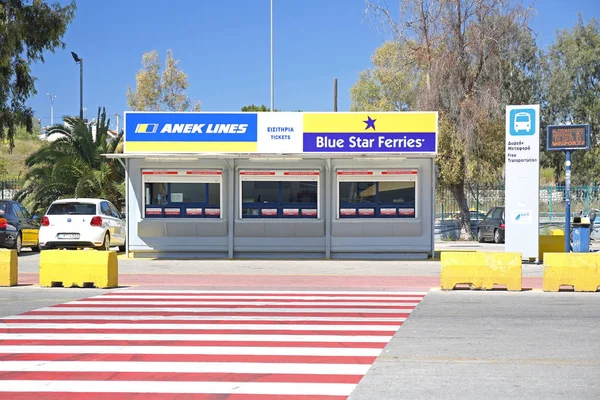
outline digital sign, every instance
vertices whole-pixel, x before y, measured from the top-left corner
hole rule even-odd
[[[572,150],[586,150],[590,148],[590,126],[586,124],[584,125],[556,125],[547,127],[547,150],[553,151]]]

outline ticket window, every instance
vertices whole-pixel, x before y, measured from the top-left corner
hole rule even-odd
[[[319,171],[283,171],[279,170],[273,171],[241,170],[240,175],[240,214],[242,219],[258,218],[269,219],[277,218],[282,219],[319,219],[319,214],[318,202],[320,190]]]
[[[337,174],[338,208],[337,217],[341,219],[372,218],[416,218],[418,211],[416,207],[417,201],[417,178],[418,174],[416,170],[366,170],[362,171],[340,170]]]
[[[218,170],[142,170],[144,190],[144,209],[143,214],[145,218],[221,218],[222,200],[222,171]]]

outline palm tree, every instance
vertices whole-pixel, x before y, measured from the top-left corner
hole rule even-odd
[[[122,132],[115,138],[110,137],[108,133],[110,120],[106,119],[106,112],[104,108],[98,112],[98,118],[95,124],[95,135],[91,125],[78,118],[64,117],[65,125],[54,125],[49,132],[49,137],[55,136],[57,140],[47,143],[25,160],[29,170],[25,176],[23,186],[16,198],[36,213],[43,213],[53,201],[60,198],[79,197],[97,197],[109,200],[118,208],[124,206],[125,188],[123,167],[115,160],[105,158],[102,154],[114,153],[122,138]]]

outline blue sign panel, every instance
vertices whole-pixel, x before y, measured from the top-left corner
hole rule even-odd
[[[308,133],[304,132],[304,137],[303,152],[310,152],[411,152],[415,153],[426,152],[435,152],[436,148],[436,137],[435,132],[427,133],[371,133],[359,134],[337,133]]]
[[[536,124],[538,119],[536,114],[536,110],[532,108],[519,108],[510,110],[509,123],[509,131],[511,136],[530,136],[535,134],[536,130]]]
[[[126,113],[125,142],[257,142],[257,115],[253,113],[165,113],[158,112],[153,113],[139,112],[141,113]]]

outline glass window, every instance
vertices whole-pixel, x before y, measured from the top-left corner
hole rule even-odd
[[[96,204],[82,203],[59,203],[57,204],[52,204],[49,209],[47,213],[49,215],[96,215]]]
[[[416,182],[412,181],[399,181],[384,180],[380,181],[343,181],[339,182],[339,218],[415,218],[416,214],[415,210],[416,204]]]
[[[167,188],[168,183],[146,183],[146,204],[159,205],[163,205],[168,203],[167,196],[168,191]]]
[[[220,183],[192,182],[163,182],[159,183],[145,183],[145,217],[167,217],[172,218],[176,217],[197,218],[207,217],[214,218],[220,218],[221,214],[221,200]]]
[[[17,218],[26,218],[25,214],[23,213],[21,209],[17,204],[13,203],[13,212]]]
[[[379,182],[378,194],[380,203],[390,203],[394,204],[399,203],[414,203],[416,194],[415,187],[415,182],[407,181],[409,182],[387,181],[385,182]]]
[[[493,218],[502,218],[503,208],[497,207],[496,209],[495,207],[493,214]]]
[[[249,218],[318,218],[318,181],[242,181],[242,217]]]
[[[0,216],[5,214],[7,210],[7,204],[9,203],[4,202],[0,202]]]
[[[206,201],[207,185],[204,183],[170,183],[170,203],[205,203]]]
[[[281,182],[281,203],[317,203],[317,182],[291,181]]]
[[[347,203],[369,203],[375,201],[376,193],[376,182],[340,182],[340,201]]]
[[[107,202],[101,202],[100,207],[101,213],[104,215],[108,216],[112,216],[112,211],[111,213],[110,207]]]
[[[119,212],[116,208],[112,203],[108,203],[112,216],[118,219],[121,219],[121,216]]]
[[[21,210],[21,211],[25,217],[25,218],[30,219],[32,218],[31,214],[28,212],[26,208],[24,208],[20,203],[19,206]]]
[[[274,203],[279,201],[279,182],[271,181],[242,181],[242,201],[245,203]]]
[[[209,183],[207,184],[208,196],[208,204],[212,207],[220,207],[220,195],[221,197],[220,188],[220,184],[218,183]]]

